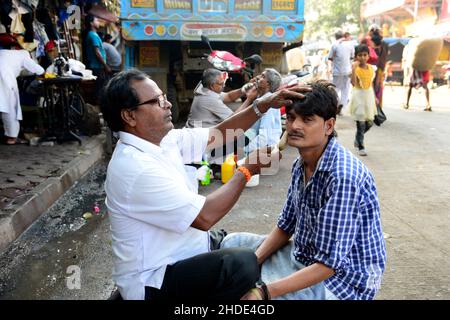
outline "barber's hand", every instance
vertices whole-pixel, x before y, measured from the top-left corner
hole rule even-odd
[[[246,94],[246,99],[250,101],[248,102],[252,102],[256,99],[257,95],[257,91],[255,87],[253,87],[247,91]]]
[[[301,93],[306,93],[312,90],[310,86],[303,84],[295,84],[295,85],[279,90],[268,96],[262,99],[258,100],[258,109],[263,113],[267,111],[271,107],[275,108],[279,108],[283,106],[289,106],[294,102],[290,99],[303,99],[305,96]]]
[[[256,150],[249,154],[245,161],[243,165],[245,167],[249,170],[252,175],[259,174],[262,168],[267,168],[271,166],[272,162],[280,161],[281,157],[281,153],[277,150],[276,152],[272,153],[270,152],[272,151],[270,147],[263,147]]]
[[[259,290],[255,288],[250,290],[239,300],[264,300],[261,298],[261,294],[257,291]]]

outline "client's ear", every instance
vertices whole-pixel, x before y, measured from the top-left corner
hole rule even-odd
[[[336,120],[335,118],[331,118],[325,121],[326,135],[329,136],[333,134],[335,124]]]

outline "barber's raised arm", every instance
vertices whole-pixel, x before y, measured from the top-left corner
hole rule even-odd
[[[241,89],[237,89],[235,90],[234,90],[224,93],[223,100],[224,103],[230,103],[235,101],[239,98],[241,97],[242,93]]]
[[[263,98],[258,99],[251,105],[250,105],[243,110],[234,114],[219,124],[210,129],[208,144],[208,149],[220,147],[226,142],[227,136],[226,134],[227,130],[236,130],[240,129],[241,133],[245,132],[248,129],[259,119],[259,115],[256,113],[263,114],[271,107],[278,108],[284,106],[288,106],[292,104],[292,99],[301,99],[305,97],[302,93],[311,91],[310,87],[303,85],[298,85],[283,89]],[[233,139],[237,137],[234,135]]]

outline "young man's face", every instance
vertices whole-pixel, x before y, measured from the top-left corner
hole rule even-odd
[[[333,132],[335,122],[335,118],[331,118],[325,121],[324,119],[316,115],[308,116],[301,116],[295,113],[294,109],[290,109],[287,113],[287,125],[286,129],[288,134],[288,144],[293,147],[297,148],[301,151],[309,149],[320,148],[326,145],[330,136]]]
[[[91,24],[95,29],[99,29],[100,25],[100,22],[98,18],[94,17],[94,18]]]

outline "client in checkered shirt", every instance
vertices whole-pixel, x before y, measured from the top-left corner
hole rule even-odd
[[[362,300],[373,299],[380,287],[386,261],[386,251],[380,217],[380,208],[374,178],[366,166],[338,142],[334,130],[338,100],[332,84],[322,80],[312,83],[312,91],[306,94],[304,99],[296,101],[286,110],[287,120],[288,144],[299,150],[299,156],[294,162],[292,168],[292,177],[285,203],[279,215],[277,224],[267,236],[244,233],[229,234],[222,242],[222,247],[248,247],[254,249],[261,268],[261,285],[249,291],[244,299],[279,299]]]

